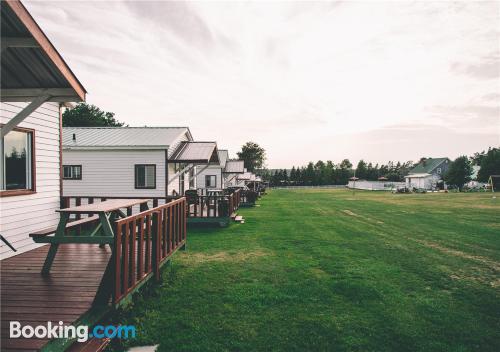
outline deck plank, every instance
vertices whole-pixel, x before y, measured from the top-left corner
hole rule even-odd
[[[44,339],[10,339],[8,327],[10,321],[14,320],[19,321],[23,324],[38,325],[51,321],[57,324],[61,320],[68,324],[73,323],[89,310],[98,286],[110,257],[111,253],[109,248],[101,248],[97,245],[87,244],[64,244],[60,246],[50,274],[46,278],[40,274],[49,246],[43,246],[35,249],[1,261],[0,289],[2,310],[1,315],[2,326],[1,333],[1,340],[2,350],[40,350],[48,341]]]

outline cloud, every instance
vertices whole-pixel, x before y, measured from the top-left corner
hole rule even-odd
[[[380,160],[417,158],[425,153],[450,156],[477,148],[483,150],[496,141],[500,94],[498,26],[500,19],[500,2],[453,3],[447,2],[346,2],[336,3],[314,2],[241,2],[100,1],[94,2],[68,1],[46,2],[28,1],[24,3],[89,92],[88,101],[116,114],[117,118],[131,125],[189,125],[196,139],[216,140],[233,154],[246,140],[255,140],[267,148],[270,167],[286,167],[316,158],[330,159],[357,158]]]
[[[450,67],[452,71],[459,74],[462,74],[481,79],[498,79],[500,76],[500,55],[498,52],[482,58],[479,63],[471,64],[453,62]]]

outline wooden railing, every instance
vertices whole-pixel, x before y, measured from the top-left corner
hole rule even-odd
[[[202,195],[194,197],[195,198],[188,197],[188,211],[187,213],[189,218],[210,218],[229,217],[238,209],[241,199],[240,194],[240,190],[237,190],[228,195]]]
[[[187,216],[190,218],[209,218],[230,217],[239,207],[240,203],[243,201],[241,189],[237,189],[228,195],[205,195],[197,196],[196,199],[191,199],[186,203],[187,209]],[[161,205],[166,204],[180,198],[179,196],[157,197],[143,196],[131,196],[127,197],[113,196],[63,196],[61,199],[61,208],[66,208],[72,206],[84,205],[107,200],[107,199],[142,198],[152,200],[149,205],[151,207],[157,207]],[[130,208],[126,210],[127,215],[131,215],[132,213],[145,210],[138,207],[135,209]],[[82,215],[77,215],[76,220],[80,219]],[[80,233],[80,228],[76,230]]]
[[[141,285],[144,281],[153,276],[159,279],[161,266],[176,250],[185,246],[187,229],[186,224],[186,201],[184,197],[145,211],[115,221],[115,239],[113,249],[114,273],[113,304],[117,304],[129,294]]]

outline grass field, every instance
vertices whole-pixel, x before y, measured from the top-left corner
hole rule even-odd
[[[188,251],[176,254],[172,264],[165,269],[163,283],[142,296],[119,318],[123,324],[136,324],[139,333],[133,345],[160,344],[160,351],[250,351],[254,350],[295,351],[500,351],[500,199],[493,199],[488,193],[399,195],[371,192],[350,192],[343,190],[274,190],[259,201],[260,206],[239,211],[247,219],[244,225],[235,224],[225,229],[190,229],[188,236]]]

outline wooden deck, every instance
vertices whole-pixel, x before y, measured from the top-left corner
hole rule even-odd
[[[62,321],[66,324],[71,324],[81,319],[88,311],[94,298],[99,284],[111,254],[109,246],[100,249],[98,245],[84,244],[64,244],[59,247],[50,275],[44,277],[40,274],[49,246],[44,246],[1,261],[1,351],[40,350],[49,340],[33,338],[29,339],[9,339],[9,321],[20,321],[22,325],[29,324],[33,326],[46,324],[48,320],[56,324]]]

